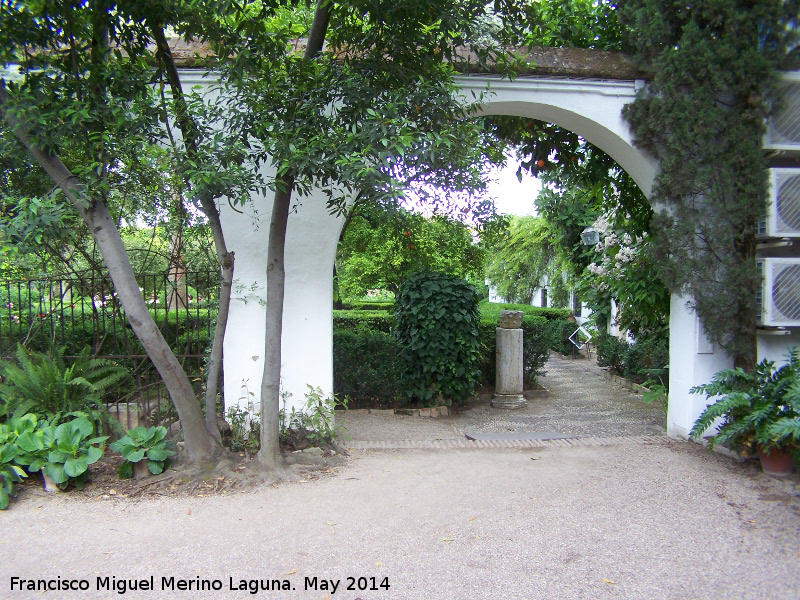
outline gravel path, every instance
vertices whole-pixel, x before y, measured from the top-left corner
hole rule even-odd
[[[710,598],[781,600],[800,598],[800,477],[778,480],[763,475],[754,463],[740,464],[695,445],[650,434],[658,410],[631,424],[639,405],[617,388],[574,365],[582,389],[574,394],[557,382],[571,377],[553,360],[545,384],[565,398],[563,408],[553,398],[534,411],[479,420],[470,416],[439,420],[397,417],[389,433],[403,437],[369,439],[369,430],[352,421],[353,444],[400,442],[435,443],[440,433],[455,442],[462,424],[496,429],[532,426],[563,429],[582,437],[515,448],[424,450],[353,450],[346,463],[318,477],[226,495],[138,500],[27,495],[0,514],[0,598],[112,599],[245,598],[336,600],[570,599],[692,600]],[[87,585],[88,590],[39,592],[11,589],[11,577]],[[137,579],[149,586],[151,576],[154,589],[119,592],[122,580]],[[574,417],[582,401],[596,415],[592,420]],[[253,590],[252,586],[273,587],[272,579],[289,590]],[[617,412],[608,404],[607,393],[622,400]],[[220,586],[218,591],[196,591],[197,585]],[[596,420],[598,429],[584,429]]]

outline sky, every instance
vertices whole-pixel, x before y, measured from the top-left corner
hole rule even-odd
[[[508,160],[505,167],[494,172],[495,182],[489,183],[489,194],[496,198],[496,206],[499,213],[518,216],[535,214],[534,201],[541,189],[541,181],[525,173],[521,183],[516,177],[516,160]]]

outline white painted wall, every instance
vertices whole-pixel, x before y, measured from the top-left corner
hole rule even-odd
[[[669,436],[686,438],[694,423],[708,403],[703,395],[688,393],[692,387],[711,381],[713,374],[732,365],[731,357],[709,342],[696,314],[687,307],[688,297],[673,295],[671,299],[670,312],[670,398],[667,419],[667,431]]]
[[[332,271],[337,243],[343,220],[330,215],[325,206],[326,197],[318,190],[313,196],[296,199],[296,208],[290,216],[287,234],[286,261],[286,287],[282,339],[282,389],[292,394],[287,405],[299,408],[305,404],[304,395],[308,385],[321,388],[326,395],[333,392],[332,335]],[[266,287],[265,283],[267,244],[272,198],[254,197],[242,215],[224,205],[221,216],[228,243],[236,256],[234,289],[224,350],[226,405],[238,404],[247,409],[250,401],[258,405],[265,350],[264,336]]]
[[[478,75],[456,78],[466,102],[478,97],[488,89],[490,93],[485,95],[483,107],[478,114],[490,114],[523,116],[553,123],[578,133],[613,157],[631,176],[644,193],[649,196],[657,166],[656,162],[633,146],[630,130],[621,113],[623,106],[635,98],[636,91],[645,84],[641,81],[571,80],[530,77],[520,77],[512,81],[494,76]]]
[[[786,353],[789,348],[794,347],[800,348],[800,330],[796,329],[790,329],[788,335],[763,334],[758,336],[758,360],[768,359],[772,361],[779,367],[786,363]]]

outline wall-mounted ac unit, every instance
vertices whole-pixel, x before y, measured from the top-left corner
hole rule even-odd
[[[800,168],[774,168],[770,170],[770,193],[766,219],[759,224],[758,235],[770,237],[800,237]]]
[[[757,300],[760,310],[760,317],[759,324],[766,326],[785,327],[800,327],[800,258],[763,258],[758,260],[758,265],[763,275],[762,289]]]
[[[800,151],[800,111],[798,107],[800,103],[800,72],[792,72],[784,75],[784,79],[781,85],[785,94],[783,110],[769,120],[764,140],[764,148],[769,150]]]

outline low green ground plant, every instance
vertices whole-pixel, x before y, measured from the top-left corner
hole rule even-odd
[[[344,410],[348,408],[349,397],[338,398],[334,395],[326,395],[321,388],[307,385],[308,389],[305,395],[306,403],[302,410],[296,410],[293,405],[287,410],[286,406],[289,394],[282,394],[283,405],[279,413],[280,435],[281,442],[284,447],[294,450],[309,447],[323,447],[332,445],[344,433],[345,429],[341,423],[336,423],[335,412],[337,408]]]
[[[167,427],[157,426],[148,427],[138,426],[126,432],[126,435],[109,445],[110,449],[120,453],[124,460],[118,471],[120,478],[127,479],[132,478],[134,473],[134,464],[146,461],[148,471],[154,475],[160,474],[169,466],[171,457],[175,455],[171,443],[166,439],[168,432]]]
[[[231,428],[230,443],[230,449],[235,452],[245,452],[250,455],[257,453],[260,447],[260,422],[258,413],[252,413],[237,404],[228,408],[226,412],[226,419]],[[254,411],[254,404],[249,405]]]
[[[93,423],[85,417],[78,417],[56,426],[48,422],[37,422],[34,417],[35,428],[26,430],[18,435],[15,442],[19,451],[15,460],[18,464],[26,466],[28,471],[32,473],[40,470],[64,491],[72,484],[80,491],[91,478],[90,466],[99,460],[104,455],[104,445],[109,436],[94,436],[95,431]]]

